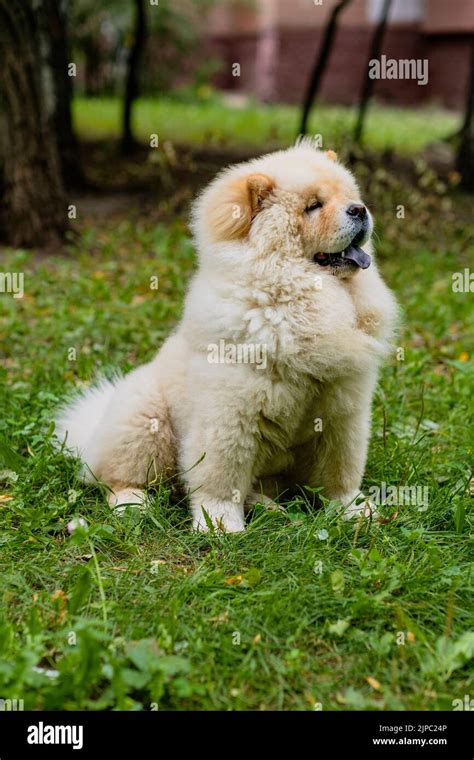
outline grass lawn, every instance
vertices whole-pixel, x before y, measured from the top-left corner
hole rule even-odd
[[[146,144],[150,144],[150,135],[157,134],[161,142],[167,141],[198,145],[206,144],[233,145],[238,134],[239,146],[272,148],[293,143],[298,130],[300,109],[294,106],[250,104],[242,108],[230,107],[218,99],[201,102],[189,102],[164,98],[144,98],[137,101],[133,112],[134,134]],[[413,154],[428,143],[444,138],[459,128],[460,116],[438,108],[412,109],[372,105],[366,121],[365,139],[367,146],[374,150],[392,148],[402,153]],[[85,139],[93,140],[120,136],[121,101],[116,98],[77,98],[74,103],[74,119],[77,130]],[[324,147],[339,149],[346,143],[355,119],[355,109],[344,106],[318,105],[313,109],[308,132],[323,135]]]
[[[373,433],[364,486],[426,486],[427,508],[411,505],[382,507],[383,522],[342,522],[333,503],[313,512],[301,496],[279,514],[256,508],[245,535],[192,535],[185,503],[172,503],[166,483],[158,489],[150,514],[142,517],[133,510],[122,520],[109,512],[100,489],[78,481],[76,464],[53,447],[53,410],[62,397],[112,366],[125,370],[150,359],[179,317],[185,288],[196,259],[182,215],[158,224],[138,207],[100,217],[80,212],[77,223],[79,235],[60,256],[46,257],[15,250],[3,255],[4,270],[25,273],[24,298],[0,295],[0,339],[4,347],[0,373],[0,578],[0,697],[24,699],[26,708],[73,709],[369,709],[452,709],[452,701],[473,693],[474,622],[472,595],[473,569],[473,501],[468,494],[474,432],[472,409],[474,323],[471,294],[452,291],[452,274],[469,266],[468,200],[419,164],[412,183],[384,167],[355,167],[377,222],[377,244],[382,271],[404,307],[404,325],[399,340],[400,350],[384,368],[373,411]],[[69,533],[68,523],[81,516],[87,525]],[[199,139],[199,128],[190,122],[181,124]],[[150,290],[150,277],[159,275],[159,290]],[[78,120],[91,117],[79,102]],[[398,204],[405,205],[405,219],[397,218]]]

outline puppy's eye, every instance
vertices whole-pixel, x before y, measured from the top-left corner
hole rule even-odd
[[[305,210],[306,213],[317,210],[321,208],[322,208],[322,203],[318,201],[313,201]]]

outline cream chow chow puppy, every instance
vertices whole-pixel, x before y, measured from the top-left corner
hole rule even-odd
[[[85,481],[102,481],[110,487],[110,504],[123,510],[127,504],[145,504],[147,483],[176,475],[188,490],[194,528],[206,531],[211,524],[227,533],[244,530],[244,506],[257,502],[269,503],[277,496],[301,486],[321,487],[323,495],[340,501],[349,517],[370,508],[360,491],[370,433],[371,401],[381,360],[388,351],[397,314],[396,302],[379,275],[370,246],[372,221],[352,174],[337,161],[336,153],[317,150],[309,139],[302,139],[294,146],[224,170],[204,191],[194,204],[192,226],[199,259],[198,271],[190,285],[181,322],[151,362],[114,381],[103,380],[62,411],[57,422],[57,434],[82,461]]]

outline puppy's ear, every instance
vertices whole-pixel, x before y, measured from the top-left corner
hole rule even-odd
[[[332,150],[328,150],[327,152],[326,150],[326,154],[330,160],[335,161],[337,161],[338,157],[336,152]]]
[[[244,237],[248,234],[252,220],[260,210],[264,201],[274,189],[274,183],[268,176],[258,173],[254,173],[247,176],[230,179],[224,186],[216,187],[217,191],[210,207],[208,219],[215,240],[230,240]]]

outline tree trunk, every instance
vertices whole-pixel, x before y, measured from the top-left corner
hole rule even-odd
[[[470,72],[466,95],[465,113],[460,135],[460,141],[457,159],[457,166],[458,170],[461,175],[461,186],[470,192],[474,192],[474,44],[471,42],[470,65]]]
[[[133,103],[138,95],[138,66],[143,49],[146,37],[146,20],[144,4],[144,0],[134,0],[135,10],[135,24],[133,36],[133,43],[128,60],[123,115],[122,144],[122,152],[126,154],[133,150],[135,143],[131,128],[131,116]]]
[[[66,201],[55,137],[48,122],[47,114],[53,98],[51,72],[42,59],[40,53],[40,33],[37,20],[43,9],[33,0],[0,0],[0,93],[4,117],[3,154],[3,193],[4,207],[3,232],[10,245],[27,247],[59,242],[68,226]]]
[[[68,73],[68,66],[70,59],[68,53],[68,42],[66,16],[70,3],[65,3],[60,0],[43,0],[44,12],[42,16],[42,36],[48,36],[49,49],[47,54],[46,63],[50,66],[54,80],[54,93],[55,99],[52,117],[52,128],[56,136],[63,181],[67,189],[82,188],[86,185],[81,166],[78,143],[73,131],[71,107],[73,90],[73,79]]]
[[[365,73],[365,77],[360,99],[358,116],[354,131],[354,139],[356,143],[360,144],[362,140],[362,136],[366,112],[373,90],[375,80],[369,76],[370,61],[379,58],[381,46],[387,22],[389,12],[391,4],[391,0],[384,0],[380,19],[375,29],[371,42]]]
[[[332,47],[337,26],[337,20],[340,13],[351,0],[340,0],[331,12],[328,22],[325,28],[322,44],[314,65],[305,96],[299,133],[306,134],[307,130],[307,124],[311,108],[318,94],[321,81],[326,68]]]

